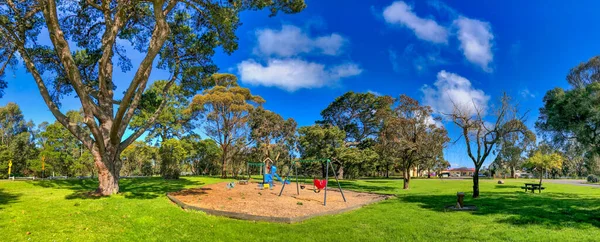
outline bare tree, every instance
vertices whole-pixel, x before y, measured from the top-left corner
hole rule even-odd
[[[500,101],[500,105],[492,110],[492,114],[486,117],[493,122],[486,122],[485,111],[483,107],[479,107],[473,103],[473,110],[468,106],[454,103],[454,108],[452,113],[447,115],[462,131],[462,137],[464,138],[469,158],[473,161],[475,168],[475,172],[473,176],[473,198],[479,197],[479,172],[484,163],[494,148],[501,140],[504,136],[517,132],[523,133],[528,130],[524,124],[525,115],[518,117],[517,106],[510,103],[510,98],[505,92]]]

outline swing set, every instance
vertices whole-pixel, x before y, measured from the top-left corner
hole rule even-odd
[[[306,163],[325,162],[326,166],[325,179],[319,179],[313,178],[314,192],[318,193],[322,190],[324,190],[324,194],[323,205],[326,206],[327,196],[327,187],[329,179],[329,170],[330,166],[333,172],[338,188],[345,203],[346,199],[342,189],[339,182],[337,174],[335,168],[330,159],[307,159],[301,160],[292,161],[286,177],[288,180],[293,167],[297,189],[297,194],[299,195],[300,186],[298,179],[298,173],[296,163]],[[286,183],[284,183],[279,194],[281,196],[285,188]]]

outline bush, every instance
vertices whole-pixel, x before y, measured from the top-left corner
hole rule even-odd
[[[595,175],[590,175],[587,177],[587,181],[591,183],[597,183],[599,182],[599,178]]]

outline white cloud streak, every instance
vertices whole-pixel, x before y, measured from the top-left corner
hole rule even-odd
[[[406,27],[412,30],[418,38],[424,40],[440,44],[446,44],[448,41],[448,32],[446,28],[440,25],[435,20],[418,17],[413,11],[411,6],[402,1],[396,1],[384,9],[383,16],[386,22],[390,24],[398,24]]]
[[[255,50],[256,54],[268,56],[290,57],[306,53],[314,53],[335,56],[341,54],[344,46],[347,42],[347,40],[339,34],[335,33],[328,35],[312,38],[300,28],[292,25],[283,25],[281,29],[282,30],[264,29],[257,30],[256,33],[258,44]]]
[[[467,18],[461,15],[454,23],[458,28],[457,37],[461,43],[460,48],[467,60],[481,67],[484,71],[489,72],[493,70],[490,66],[490,64],[493,60],[493,55],[492,51],[494,35],[491,30],[491,26],[488,22],[484,22],[479,20]]]
[[[270,87],[277,87],[285,90],[291,92],[304,88],[318,88],[333,85],[343,78],[355,76],[360,74],[362,70],[359,66],[353,63],[348,63],[335,66],[328,68],[324,65],[299,59],[270,59],[266,65],[264,65],[253,60],[246,60],[237,65],[242,81],[251,85],[260,85]]]

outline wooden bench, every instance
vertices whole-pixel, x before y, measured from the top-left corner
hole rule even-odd
[[[543,185],[540,183],[525,183],[525,186],[521,187],[521,189],[524,189],[526,193],[530,189],[533,194],[535,190],[538,190],[540,194],[540,192],[546,188],[541,186]]]

